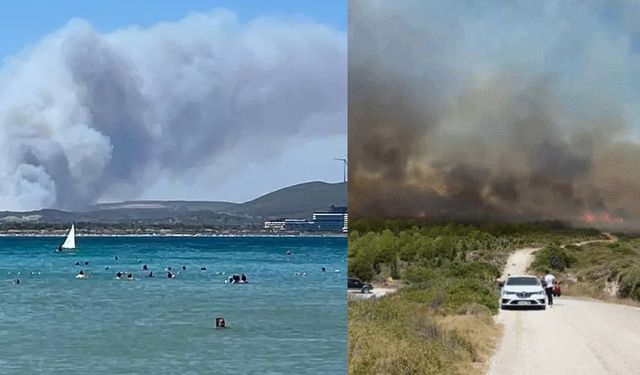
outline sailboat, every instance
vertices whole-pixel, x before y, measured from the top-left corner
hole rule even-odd
[[[73,250],[76,248],[75,239],[75,228],[73,224],[72,225],[64,242],[58,247],[58,251],[60,252],[64,250]]]

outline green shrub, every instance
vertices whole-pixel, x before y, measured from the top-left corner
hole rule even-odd
[[[571,263],[575,261],[575,257],[571,256],[566,250],[554,245],[550,245],[537,252],[533,264],[532,262],[531,268],[539,272],[549,268],[560,271],[564,271],[567,268],[571,267]]]
[[[364,281],[369,281],[373,279],[374,273],[373,265],[372,261],[368,258],[364,256],[359,256],[355,257],[350,257],[348,260],[348,275],[359,278]]]
[[[640,302],[640,267],[636,266],[620,274],[620,281],[618,293],[619,297],[626,298],[630,298]]]

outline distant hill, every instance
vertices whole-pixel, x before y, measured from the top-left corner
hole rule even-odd
[[[340,206],[347,206],[347,183],[308,182],[281,189],[245,203],[238,203],[214,201],[179,201],[141,200],[98,204],[89,206],[83,210],[75,212],[47,209],[25,212],[0,212],[0,225],[12,223],[33,224],[56,224],[73,222],[101,223],[170,224],[210,225],[220,227],[254,226],[259,225],[267,218],[289,217],[294,218],[310,218],[314,211],[328,209],[331,205]]]
[[[216,211],[224,210],[232,206],[237,205],[237,203],[218,201],[191,201],[177,200],[171,201],[149,200],[138,200],[134,201],[129,201],[110,203],[105,203],[89,206],[82,211],[87,212],[105,210],[151,210],[156,209],[182,211],[199,211],[203,210]]]
[[[309,182],[284,188],[260,197],[254,200],[241,204],[229,207],[223,212],[270,218],[309,218],[314,211],[324,210],[328,209],[331,205],[340,206],[347,206],[347,183],[339,183]]]

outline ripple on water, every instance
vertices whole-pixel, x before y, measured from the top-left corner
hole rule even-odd
[[[184,374],[246,372],[311,374],[346,373],[346,321],[345,274],[319,271],[324,266],[329,270],[346,268],[346,238],[200,238],[79,238],[80,249],[74,253],[57,254],[53,251],[59,242],[59,238],[0,238],[0,275],[6,275],[0,284],[3,302],[0,312],[0,373],[95,372],[157,373],[168,370]],[[250,285],[223,284],[233,273],[249,275]],[[224,315],[229,329],[214,330],[214,318]],[[115,281],[117,271],[135,274],[135,281]],[[176,279],[167,280],[164,268],[170,264],[178,275]],[[81,269],[91,276],[86,280],[77,280],[73,277]],[[141,264],[145,264],[157,277],[147,278]],[[293,256],[286,256],[286,250],[293,250]],[[21,285],[12,284],[20,276]],[[303,277],[293,275],[297,272],[307,274]]]

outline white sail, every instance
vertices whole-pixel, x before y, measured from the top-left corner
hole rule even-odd
[[[73,224],[72,225],[66,239],[64,243],[61,246],[62,248],[67,249],[75,249],[75,228]]]

